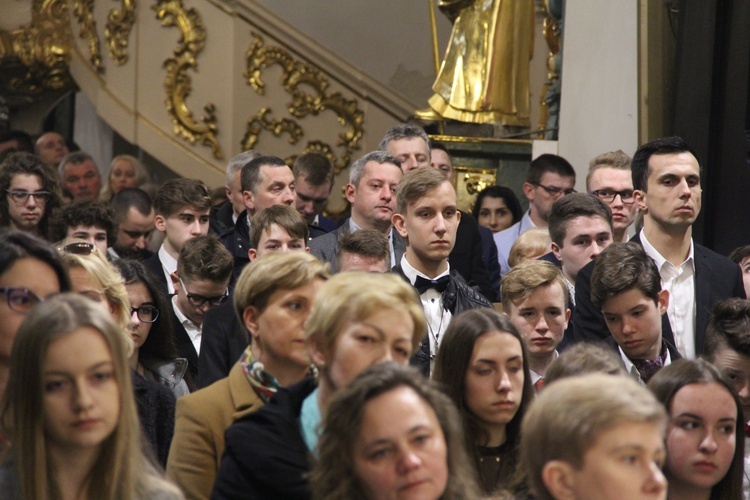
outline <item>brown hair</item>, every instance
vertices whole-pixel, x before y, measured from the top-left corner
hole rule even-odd
[[[177,274],[183,281],[204,280],[209,280],[216,283],[228,283],[232,276],[234,261],[232,256],[226,248],[213,236],[197,236],[187,241],[180,252],[178,257]]]
[[[602,168],[611,168],[619,170],[630,171],[632,158],[621,150],[618,150],[601,154],[592,159],[589,163],[589,170],[586,179],[586,183],[587,191],[590,190],[590,180],[594,172]]]
[[[564,297],[564,308],[567,308],[569,292],[560,269],[550,262],[537,260],[529,260],[521,263],[509,270],[501,280],[500,291],[504,310],[509,313],[512,303],[524,300],[529,297],[534,290],[539,287],[557,284],[561,287]]]
[[[601,309],[605,302],[626,291],[637,289],[656,304],[659,298],[659,293],[662,289],[660,274],[653,259],[646,254],[642,246],[634,242],[610,244],[596,259],[591,279],[591,301],[594,306]]]
[[[409,205],[426,196],[427,194],[441,186],[444,182],[452,186],[450,182],[440,170],[431,168],[418,168],[411,170],[403,175],[397,187],[397,212],[404,215],[406,214]]]
[[[295,209],[287,205],[275,205],[255,213],[251,220],[250,243],[252,248],[257,249],[263,234],[271,231],[271,226],[275,224],[282,228],[290,237],[300,239],[307,245],[309,237],[309,229],[305,220]]]
[[[203,182],[198,180],[181,178],[179,179],[171,179],[162,184],[158,190],[154,199],[154,208],[156,214],[168,218],[176,213],[184,207],[188,206],[198,212],[204,212],[209,210],[211,206],[211,199],[209,190]]]

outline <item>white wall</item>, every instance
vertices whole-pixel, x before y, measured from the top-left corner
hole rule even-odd
[[[562,89],[559,142],[558,153],[572,163],[577,173],[577,190],[585,190],[585,178],[589,160],[604,152],[621,149],[632,156],[638,144],[638,19],[637,2],[633,0],[567,0],[566,5],[563,50]]]

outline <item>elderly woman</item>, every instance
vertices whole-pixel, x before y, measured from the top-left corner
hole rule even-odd
[[[233,366],[228,376],[178,401],[175,433],[167,467],[167,475],[181,487],[188,498],[209,498],[224,449],[224,435],[227,427],[236,420],[262,407],[282,387],[297,383],[310,373],[310,360],[303,342],[304,336],[303,325],[310,313],[317,290],[329,276],[328,266],[306,252],[273,253],[254,261],[244,269],[237,282],[234,295],[234,307],[236,315],[252,339],[252,345]]]
[[[307,477],[310,469],[309,454],[316,453],[321,421],[334,394],[370,366],[387,360],[406,365],[427,328],[420,301],[411,286],[397,275],[351,272],[336,275],[323,285],[319,291],[305,327],[305,339],[313,361],[320,371],[319,381],[308,378],[289,388],[280,389],[269,405],[235,422],[226,432],[227,445],[211,498],[310,498],[310,491]]]

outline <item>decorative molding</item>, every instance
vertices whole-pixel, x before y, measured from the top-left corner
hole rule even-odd
[[[191,91],[191,79],[188,73],[189,69],[197,69],[196,57],[203,50],[206,39],[206,32],[200,14],[193,8],[185,9],[182,0],[160,0],[153,8],[156,12],[156,16],[165,27],[179,27],[181,34],[178,47],[173,50],[174,56],[167,59],[163,65],[167,72],[164,84],[167,91],[166,108],[172,120],[175,134],[193,144],[197,142],[210,147],[215,158],[222,160],[223,156],[216,136],[218,131],[215,105],[210,103],[204,106],[205,114],[201,117],[200,122],[196,121],[186,103],[186,99]]]
[[[89,60],[93,67],[100,73],[104,72],[104,68],[102,64],[100,41],[96,26],[96,22],[93,14],[94,0],[73,0],[73,11],[77,18],[80,26],[79,37],[87,41],[89,49]]]
[[[68,70],[72,52],[73,42],[68,21],[68,9],[66,0],[33,0],[32,5],[32,23],[10,31],[0,31],[0,59],[3,68],[0,72],[0,92],[9,104],[15,105],[32,103],[49,91],[62,92],[74,86]]]
[[[122,0],[121,6],[120,10],[111,10],[108,15],[108,21],[105,28],[105,39],[109,48],[109,52],[116,65],[120,66],[126,63],[129,57],[127,50],[129,42],[128,41],[132,28],[136,18],[135,13],[137,6],[137,0]]]
[[[319,141],[309,141],[305,152],[315,151],[324,152],[330,158],[334,165],[335,172],[338,173],[349,165],[354,151],[360,149],[359,142],[363,134],[364,113],[359,109],[357,101],[346,99],[340,92],[328,93],[329,81],[319,70],[311,66],[295,60],[288,52],[279,47],[265,45],[262,37],[253,31],[253,39],[246,53],[247,64],[245,74],[248,84],[260,95],[264,95],[266,85],[261,78],[262,71],[273,65],[281,66],[283,73],[281,84],[285,91],[291,95],[292,99],[288,106],[289,113],[295,118],[301,119],[311,116],[317,116],[323,111],[329,110],[335,113],[337,120],[346,130],[339,136],[338,146],[344,150],[339,159],[330,146]],[[246,151],[256,144],[262,130],[268,130],[278,137],[285,132],[290,134],[290,143],[296,144],[304,134],[304,130],[295,120],[286,118],[278,121],[268,119],[269,108],[261,108],[257,114],[248,121],[246,133],[242,141],[242,146]],[[308,93],[304,89],[312,89],[314,93]]]

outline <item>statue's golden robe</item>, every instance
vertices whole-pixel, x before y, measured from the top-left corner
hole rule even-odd
[[[489,123],[500,122],[506,126],[530,127],[530,94],[529,90],[530,62],[533,52],[534,20],[534,0],[475,0],[471,3],[464,0],[440,0],[440,6],[451,18],[457,6],[462,7],[456,18],[446,53],[433,88],[435,95],[429,99],[430,106],[444,118],[473,123]]]

